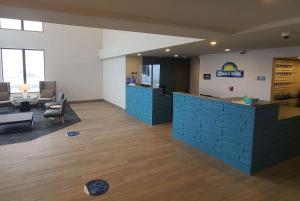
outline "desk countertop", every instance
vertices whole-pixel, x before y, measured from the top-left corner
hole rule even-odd
[[[248,104],[244,104],[243,98],[239,97],[230,97],[226,98],[221,98],[222,100],[231,102],[237,104],[246,105]],[[255,106],[253,107],[261,106],[272,105],[276,104],[276,103],[268,101],[260,100],[259,100],[255,102],[251,105],[247,105],[250,106]]]
[[[295,107],[284,105],[280,105],[279,110],[279,112],[278,119],[281,120],[287,119],[295,117],[300,117],[300,109],[299,107]]]

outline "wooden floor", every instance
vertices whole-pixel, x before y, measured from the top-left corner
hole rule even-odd
[[[80,123],[35,140],[30,142],[0,146],[0,201],[30,201],[41,200],[54,201],[58,200],[71,201],[99,200],[104,201],[221,201],[300,201],[300,157],[296,158],[272,168],[263,171],[253,176],[248,176],[216,159],[211,157],[180,142],[173,140],[171,136],[171,124],[150,127],[130,117],[120,109],[104,102],[71,105],[82,120]],[[102,178],[108,180],[111,186],[108,193],[99,197],[89,197],[83,191],[83,187],[86,182],[95,178]],[[64,134],[69,130],[78,130],[82,133],[74,138],[69,138]]]

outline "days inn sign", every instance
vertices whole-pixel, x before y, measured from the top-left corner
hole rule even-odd
[[[223,65],[222,70],[217,70],[216,75],[218,77],[228,77],[239,78],[243,78],[244,76],[244,71],[238,69],[236,64],[232,62],[228,62]]]

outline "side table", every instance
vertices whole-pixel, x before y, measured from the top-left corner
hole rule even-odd
[[[19,108],[21,112],[26,112],[31,110],[31,107],[29,101],[21,101],[20,104],[20,108]]]

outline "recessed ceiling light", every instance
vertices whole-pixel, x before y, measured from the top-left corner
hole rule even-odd
[[[175,56],[174,54],[174,57],[178,57],[180,56],[176,54]]]
[[[213,46],[217,45],[217,42],[216,41],[212,41],[211,40],[210,45]]]
[[[170,52],[170,49],[165,49],[166,52]]]
[[[227,48],[223,51],[226,52],[230,52],[232,50],[228,48]]]
[[[137,56],[141,56],[140,52],[139,54],[138,52]]]

